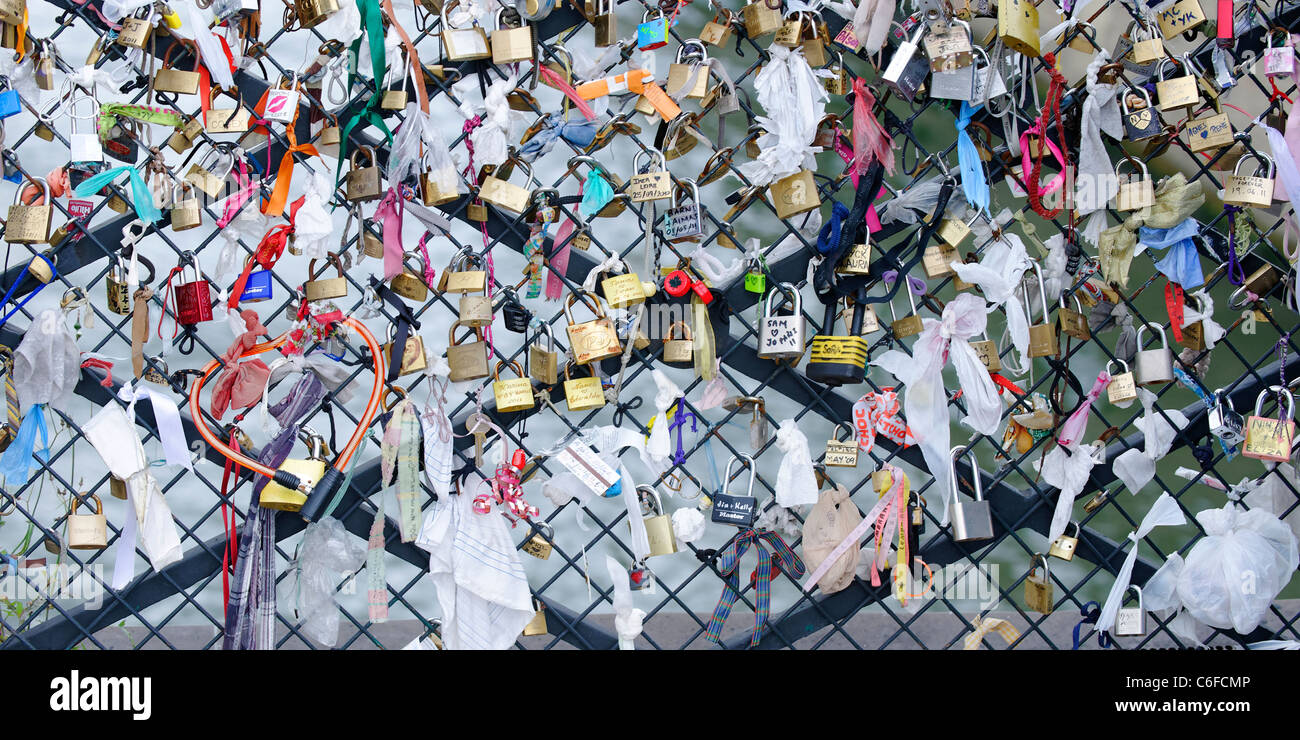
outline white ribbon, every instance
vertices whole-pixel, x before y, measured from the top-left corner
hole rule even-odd
[[[621,494],[627,511],[631,537],[629,548],[637,562],[643,561],[650,553],[650,548],[635,482],[625,465],[620,464],[618,468],[621,479]]]
[[[1128,535],[1128,539],[1133,543],[1123,564],[1120,569],[1103,605],[1097,624],[1097,631],[1108,631],[1112,629],[1118,611],[1123,601],[1123,597],[1130,584],[1132,573],[1137,557],[1140,542],[1157,526],[1178,526],[1186,523],[1185,517],[1177,501],[1166,491],[1157,499],[1141,522],[1136,531]]]
[[[1155,394],[1143,388],[1137,388],[1137,396],[1145,411],[1142,417],[1134,421],[1134,426],[1144,434],[1145,445],[1143,450],[1132,448],[1119,455],[1112,464],[1113,473],[1127,486],[1131,494],[1135,495],[1154,478],[1156,462],[1165,456],[1171,448],[1178,429],[1186,427],[1189,421],[1183,413],[1175,409],[1164,409],[1164,415],[1154,412]]]
[[[1028,320],[1023,304],[1015,295],[1029,263],[1023,242],[1013,233],[1003,232],[1001,238],[985,249],[983,259],[977,263],[965,263],[955,260],[950,265],[962,280],[978,285],[984,293],[984,298],[990,303],[989,313],[999,306],[1005,307],[1006,325],[1014,347],[1019,354],[1018,364],[1023,365],[1029,341]]]
[[[147,399],[151,401],[160,442],[163,448],[164,457],[168,465],[177,465],[193,471],[192,461],[177,405],[170,397],[142,385],[133,389],[132,381],[128,380],[118,391],[118,398],[128,404],[127,409],[128,421],[134,429],[136,402],[141,399]]]
[[[949,445],[950,439],[948,397],[941,371],[950,357],[969,410],[962,423],[979,433],[991,435],[998,431],[1002,409],[996,387],[968,340],[986,330],[987,315],[983,300],[971,293],[961,293],[945,306],[941,320],[923,319],[924,329],[913,345],[911,356],[900,350],[890,350],[872,362],[895,376],[904,386],[904,414],[944,500],[942,522],[947,524],[949,513]]]
[[[512,120],[507,97],[517,86],[516,77],[510,76],[489,86],[481,106],[472,105],[469,97],[462,95],[461,113],[468,119],[482,111],[482,124],[469,134],[474,147],[475,165],[479,167],[502,165],[508,157],[507,146]],[[478,86],[477,78],[467,77],[453,86],[460,94]],[[461,90],[462,83],[471,83]]]
[[[615,628],[618,635],[619,650],[635,650],[634,639],[641,634],[646,612],[633,606],[628,571],[611,556],[607,555],[605,560],[607,571],[612,581],[614,594],[612,600],[615,613]]]
[[[111,22],[115,23],[128,16],[133,14],[141,8],[151,4],[153,0],[103,0],[101,9],[106,19]]]
[[[768,50],[771,58],[755,78],[754,85],[758,101],[768,115],[757,117],[756,123],[766,132],[756,141],[762,150],[757,160],[740,165],[740,171],[753,185],[762,186],[806,168],[815,169],[814,155],[822,149],[812,145],[829,96],[819,79],[819,74],[812,70],[801,51],[774,44]]]
[[[228,88],[234,87],[234,82],[230,67],[230,63],[215,35],[211,30],[207,22],[192,3],[186,3],[187,22],[182,25],[187,30],[191,30],[203,62],[209,71],[213,85]]]
[[[307,259],[326,259],[330,250],[330,242],[335,233],[332,218],[324,206],[334,191],[326,175],[312,170],[309,175],[303,201],[295,217],[294,238],[296,247],[302,252],[302,256]]]
[[[1047,541],[1049,545],[1065,532],[1071,518],[1075,499],[1088,481],[1091,469],[1099,462],[1098,458],[1103,448],[1098,442],[1082,447],[1076,442],[1067,449],[1059,445],[1055,447],[1044,457],[1040,471],[1044,482],[1061,490],[1047,534]]]
[[[96,68],[90,65],[83,66],[68,73],[67,78],[70,83],[85,88],[93,93],[97,85],[101,85],[115,93],[120,93],[121,86],[131,74],[127,65],[120,64],[111,66],[106,65],[101,68]]]
[[[663,471],[668,467],[672,453],[671,441],[668,429],[670,424],[666,414],[673,403],[682,397],[681,389],[659,369],[651,371],[657,390],[654,400],[655,415],[649,439],[645,446],[646,453],[657,463],[650,469]]]
[[[1282,183],[1295,213],[1300,215],[1300,174],[1292,153],[1286,142],[1284,135],[1276,129],[1257,121],[1262,125],[1267,135],[1275,165],[1277,177]]]
[[[882,224],[896,221],[908,224],[916,224],[921,216],[931,213],[936,208],[942,184],[942,179],[937,177],[900,192],[881,207],[879,215]]]
[[[1118,191],[1118,181],[1109,155],[1101,137],[1102,131],[1116,141],[1123,139],[1123,130],[1115,84],[1098,82],[1099,69],[1110,60],[1104,51],[1095,56],[1087,69],[1087,96],[1083,105],[1079,158],[1076,173],[1076,207],[1080,214],[1089,214],[1106,208],[1110,200]]]
[[[603,273],[608,272],[615,274],[622,273],[625,269],[625,265],[618,255],[611,255],[591,269],[582,282],[582,288],[589,293],[595,291],[597,278]]]
[[[1199,305],[1202,310],[1197,310],[1188,305],[1184,307],[1182,327],[1186,327],[1198,321],[1202,322],[1202,334],[1207,349],[1213,349],[1218,341],[1226,335],[1225,328],[1213,320],[1214,301],[1205,289],[1200,289],[1190,295],[1199,300]]]
[[[818,500],[818,489],[807,438],[799,429],[795,419],[787,419],[780,422],[776,435],[776,445],[784,454],[778,472],[775,498],[778,505],[789,508],[795,506],[816,504]]]
[[[877,54],[884,46],[896,8],[896,0],[861,0],[855,11],[851,15],[854,35],[869,54]],[[839,12],[847,18],[850,14],[844,12],[843,6],[853,7],[848,1],[844,3],[830,3],[831,8],[840,5]]]

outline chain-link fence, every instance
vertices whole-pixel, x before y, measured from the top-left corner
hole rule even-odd
[[[1186,554],[1203,533],[1191,514],[1224,504],[1223,489],[1264,472],[1259,461],[1228,458],[1208,434],[1205,405],[1179,382],[1158,387],[1151,416],[1186,415],[1150,485],[1132,495],[1118,482],[1111,465],[1124,451],[1145,448],[1143,408],[1093,404],[1087,442],[1106,429],[1104,452],[1074,506],[1078,543],[1073,561],[1051,560],[1052,617],[1027,609],[1023,592],[1033,556],[1042,553],[1058,490],[1042,481],[1037,466],[1097,372],[1116,359],[1117,318],[1105,317],[1083,341],[1061,334],[1059,354],[1031,361],[1013,380],[1022,394],[1004,418],[1033,413],[1031,394],[1043,394],[1049,423],[1025,446],[953,425],[952,440],[972,447],[954,466],[964,498],[976,474],[992,510],[993,538],[979,543],[957,543],[939,508],[943,499],[918,448],[880,435],[854,468],[824,467],[828,485],[844,484],[863,513],[877,501],[870,473],[888,462],[907,472],[920,501],[914,556],[932,571],[997,568],[987,595],[969,602],[940,593],[899,604],[888,579],[861,578],[833,595],[802,591],[793,573],[775,573],[762,647],[950,648],[961,643],[983,613],[1007,617],[1019,630],[1011,646],[1069,648],[1068,629],[1097,608],[1131,547],[1140,547],[1132,583],[1143,584],[1170,553]],[[521,638],[522,647],[612,648],[617,640],[609,616],[614,590],[602,565],[606,553],[633,567],[626,512],[618,499],[554,504],[540,493],[541,481],[564,470],[539,454],[568,433],[607,423],[648,435],[656,386],[649,371],[660,367],[680,386],[690,423],[674,430],[681,452],[667,474],[648,479],[670,510],[696,506],[725,487],[743,488],[748,471],[726,465],[731,456],[752,454],[764,517],[797,553],[805,510],[779,511],[773,499],[782,451],[771,429],[792,418],[809,439],[815,463],[861,394],[897,385],[886,371],[870,367],[865,384],[829,387],[807,378],[808,355],[794,364],[761,359],[756,352],[762,296],[740,280],[715,285],[707,311],[721,379],[730,395],[763,398],[762,407],[700,408],[705,379],[662,362],[663,334],[602,367],[607,387],[620,383],[618,401],[587,411],[565,410],[562,383],[542,389],[531,411],[497,412],[488,380],[452,384],[446,396],[458,466],[469,468],[465,490],[492,472],[475,465],[474,437],[465,432],[484,381],[483,412],[505,432],[487,437],[487,459],[503,446],[528,452],[524,494],[543,514],[510,530],[518,546],[540,534],[554,546],[547,560],[523,556],[530,586],[545,616],[546,636]],[[1252,409],[1261,390],[1296,375],[1289,262],[1278,251],[1285,222],[1274,207],[1230,213],[1217,208],[1227,161],[1266,143],[1258,123],[1282,109],[1294,86],[1256,72],[1267,26],[1290,27],[1295,11],[1238,3],[1239,37],[1227,60],[1237,87],[1219,92],[1238,144],[1199,154],[1188,145],[1187,121],[1166,112],[1162,132],[1143,141],[1106,142],[1113,159],[1126,150],[1159,177],[1181,171],[1207,194],[1196,242],[1226,335],[1211,349],[1179,354],[1175,362],[1206,392],[1222,388],[1238,410]],[[21,560],[108,568],[122,535],[128,504],[109,497],[111,479],[80,431],[97,407],[115,403],[132,343],[132,317],[109,312],[100,295],[133,213],[115,214],[107,197],[49,253],[58,277],[23,305],[42,285],[24,270],[42,245],[10,244],[4,281],[12,302],[2,344],[16,348],[31,317],[67,297],[78,311],[79,347],[117,360],[109,388],[102,369],[84,369],[74,404],[48,410],[53,433],[48,454],[27,482],[5,481],[0,549]],[[741,94],[736,115],[687,98],[688,127],[659,132],[632,108],[637,96],[615,98],[588,148],[562,137],[531,166],[539,187],[555,189],[562,217],[577,220],[585,156],[593,156],[616,185],[631,176],[638,152],[667,151],[674,185],[697,181],[706,234],[699,244],[722,260],[745,259],[740,248],[757,238],[767,287],[789,281],[800,289],[808,335],[844,331],[827,327],[808,267],[833,201],[855,204],[855,186],[833,145],[817,158],[821,211],[784,220],[736,166],[759,133],[751,98]],[[222,483],[223,456],[198,444],[194,469],[155,468],[181,532],[183,559],[113,590],[103,569],[90,571],[104,591],[99,608],[63,599],[6,598],[0,621],[5,648],[107,647],[121,625],[132,647],[220,645],[229,517],[242,530],[252,478],[246,472],[228,487]],[[887,92],[870,56],[831,43],[827,68],[846,70],[846,92],[860,76],[881,101],[876,113],[901,152],[881,203],[958,172],[956,103],[920,95],[911,103]],[[704,647],[709,615],[725,586],[717,559],[737,530],[713,523],[682,552],[649,558],[654,588],[633,592],[646,616],[638,647]],[[521,93],[510,100],[524,122],[568,106],[558,91],[535,83],[535,66],[440,60],[442,19],[427,7],[395,9],[429,68],[424,76],[437,124],[465,164],[465,109],[494,81],[517,73]],[[1024,214],[1003,226],[1034,244],[1082,224],[1041,220],[1006,180],[1022,180],[1003,135],[1036,119],[1049,75],[1044,58],[1028,59],[1033,85],[1007,67],[1011,101],[1001,119],[981,109],[972,118],[994,209]],[[467,194],[439,207],[453,223],[427,243],[437,271],[462,249],[489,256],[491,294],[523,289],[530,220],[491,206],[483,223],[470,219],[475,197]],[[866,335],[871,356],[915,342],[895,335],[886,316],[908,296],[883,281],[889,269],[921,278],[922,254],[941,218],[927,213],[885,222],[872,237],[872,267],[857,301],[876,307],[881,329]],[[662,209],[624,200],[617,216],[585,222],[591,245],[573,249],[561,278],[566,295],[610,254],[671,269],[697,246],[646,237]],[[343,51],[315,29],[288,28],[265,1],[259,27],[234,78],[245,106],[310,62]],[[101,70],[125,58],[95,5],[58,1],[29,6],[28,48],[47,38],[57,49],[60,74],[81,68],[81,48],[102,37],[92,56]],[[391,515],[383,532],[388,560],[386,598],[393,617],[432,631],[439,617],[426,551],[402,539]],[[72,130],[36,120],[55,104],[49,93],[5,121],[5,171],[32,178],[66,162]],[[213,274],[223,211],[205,200],[202,227],[186,233],[152,228],[134,247],[157,265],[150,310],[174,318],[161,286],[169,265],[191,252]],[[221,356],[229,339],[218,320],[169,336],[154,329],[144,349],[148,367],[169,376],[179,399],[189,378],[182,373]],[[295,144],[321,139],[304,114],[291,142],[282,126],[270,126],[265,150],[255,137],[241,138],[267,197],[287,151],[298,169],[335,176],[332,156],[314,157]],[[333,514],[364,543],[383,489],[378,434],[366,438],[349,487]],[[1073,84],[1094,55],[1065,46],[1072,40],[1109,48],[1126,23],[1145,17],[1128,4],[1108,1],[1078,13],[1092,25],[1075,27],[1054,49]],[[1136,254],[1127,288],[1110,287],[1136,323],[1170,328],[1156,256]],[[564,73],[573,49],[592,43],[585,14],[566,4],[535,25],[536,57]],[[536,322],[527,336],[495,324],[488,330],[493,362],[524,362],[533,331],[548,324],[562,362],[568,343],[563,303],[524,299]],[[340,647],[403,645],[366,617],[363,567],[340,578]],[[377,261],[363,261],[364,237],[343,224],[352,210],[340,187],[333,197],[341,252],[352,255],[339,308],[357,315]],[[287,254],[271,274],[275,298],[256,307],[273,336],[288,328],[308,262]],[[740,89],[751,87],[771,38],[749,39],[738,16],[726,46],[709,46]],[[108,516],[108,549],[62,548],[71,507],[97,493]],[[147,82],[159,63],[143,62],[117,96],[98,86],[99,99],[165,106],[198,117],[200,97],[156,93]],[[454,294],[435,291],[410,307],[424,342],[439,353],[458,308]],[[302,424],[327,433],[331,451],[356,425],[359,405],[329,396]],[[1281,600],[1252,635],[1214,630],[1210,646],[1296,636],[1294,602]],[[309,75],[304,90],[315,108],[334,111],[324,124],[347,122],[394,81],[358,79],[343,107],[325,106]],[[1127,539],[1160,491],[1172,493],[1189,520],[1133,543]],[[759,594],[746,565],[723,645],[746,647]],[[290,577],[304,524],[296,514],[280,514],[275,524],[277,580]],[[1235,219],[1235,252],[1249,280],[1271,265],[1277,278],[1230,306],[1229,218]],[[936,318],[959,291],[950,276],[924,280],[916,313]],[[281,589],[276,646],[306,646],[293,597]],[[145,126],[123,134],[162,156],[177,183],[189,163]],[[1071,158],[1078,149],[1082,84],[1067,88],[1060,109]],[[697,4],[682,8],[663,59],[716,13]],[[1165,45],[1213,70],[1214,35],[1201,32]],[[151,49],[163,68],[189,69],[195,58],[187,46],[165,51],[174,39],[155,31]],[[1063,288],[1063,305],[1096,303],[1085,287],[1096,260],[1086,256]],[[390,151],[383,131],[364,123],[349,131],[351,147],[373,146],[383,166]],[[1146,637],[1120,640],[1122,648],[1186,642],[1151,614]],[[834,94],[827,109],[844,127],[826,126],[835,145],[847,141],[852,105]],[[625,40],[620,53],[574,82],[619,73],[636,47]],[[988,337],[999,344],[1004,368],[1013,363],[1002,312],[994,312]],[[150,407],[139,404],[136,419],[150,451],[162,440]],[[423,372],[393,382],[414,399],[438,393]],[[343,355],[354,380],[369,373],[364,348],[348,340]],[[996,237],[979,223],[961,248],[979,258]],[[257,447],[266,442],[255,408],[235,420]],[[391,303],[366,322],[380,335],[399,318]],[[646,301],[651,310],[690,305],[661,291]],[[642,16],[638,3],[615,4],[623,25]],[[55,225],[74,219],[66,199],[55,199]],[[1038,7],[1044,29],[1061,9],[1046,1]],[[373,239],[383,233],[368,205],[363,226]],[[1127,69],[1117,83],[1136,91],[1143,81]],[[195,146],[234,140],[200,131]],[[752,441],[748,428],[761,418],[770,430]],[[553,259],[562,247],[550,234],[542,251]],[[827,11],[830,39],[845,21]],[[316,264],[310,278],[332,276],[333,266]],[[975,16],[976,40],[994,21]],[[948,404],[964,415],[966,399],[953,393]],[[423,233],[408,217],[404,242]],[[200,439],[183,409],[186,440]],[[392,110],[385,120],[395,130],[405,114]],[[439,506],[426,484],[423,510]],[[180,626],[204,637],[179,642]],[[1148,348],[1164,341],[1153,332],[1141,336]],[[109,188],[130,203],[129,188]],[[884,57],[901,44],[895,31]],[[258,243],[239,239],[250,256]]]

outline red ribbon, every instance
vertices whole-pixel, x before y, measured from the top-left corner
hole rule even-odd
[[[82,369],[92,367],[105,370],[105,377],[99,382],[103,387],[111,389],[113,387],[112,376],[112,363],[106,360],[95,358],[90,358],[83,361],[80,366]]]
[[[895,165],[892,138],[888,135],[872,113],[876,100],[864,82],[862,77],[855,79],[853,85],[854,105],[853,116],[854,170],[859,175],[865,174],[872,162],[877,160],[881,162],[887,174],[893,174]]]
[[[1184,291],[1180,284],[1171,281],[1166,284],[1164,292],[1166,309],[1170,320],[1172,333],[1176,342],[1183,342],[1183,337]]]
[[[227,303],[229,309],[238,310],[239,302],[255,264],[266,270],[271,270],[282,255],[287,244],[288,238],[294,233],[296,214],[306,199],[304,195],[292,204],[288,224],[282,224],[272,227],[263,237],[253,255],[246,263],[235,283]]]

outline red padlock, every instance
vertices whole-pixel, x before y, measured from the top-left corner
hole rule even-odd
[[[664,278],[664,288],[665,292],[674,297],[682,297],[692,289],[692,279],[682,268],[677,268]]]
[[[526,455],[523,449],[519,448],[512,453],[511,465],[521,472],[522,472],[526,464]]]
[[[209,283],[202,277],[196,260],[191,260],[188,264],[177,266],[168,277],[168,286],[176,272],[180,272],[182,283],[176,287],[176,301],[175,310],[177,323],[188,327],[202,322],[211,321],[213,317]],[[185,283],[185,271],[188,267],[194,270],[194,280]]]
[[[708,304],[713,300],[713,294],[703,281],[697,279],[690,284],[690,288],[700,298],[703,303]]]

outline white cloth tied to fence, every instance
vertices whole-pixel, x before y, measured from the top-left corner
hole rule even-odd
[[[1081,447],[1077,441],[1069,446],[1058,445],[1045,455],[1040,470],[1044,482],[1061,490],[1047,534],[1047,542],[1050,546],[1065,530],[1069,523],[1076,498],[1088,481],[1091,469],[1097,464],[1102,447],[1098,442]]]
[[[754,79],[754,87],[759,103],[767,114],[756,118],[756,122],[765,132],[757,141],[761,151],[757,160],[740,165],[740,171],[751,184],[762,186],[806,168],[815,169],[814,155],[821,149],[812,145],[820,121],[824,115],[828,95],[820,81],[818,73],[811,68],[800,50],[774,44],[767,50],[771,57]]]
[[[944,385],[942,371],[947,359],[951,359],[969,411],[962,423],[979,433],[993,435],[998,430],[1002,408],[996,387],[968,340],[985,332],[987,317],[984,301],[973,293],[961,293],[944,307],[941,320],[923,319],[924,329],[913,345],[911,356],[900,350],[889,350],[873,362],[888,371],[904,384],[904,414],[944,500],[942,522],[947,524],[951,492],[949,486],[949,450],[950,434],[947,390]]]
[[[1128,538],[1132,543],[1125,560],[1120,569],[1103,605],[1097,624],[1098,631],[1112,631],[1118,610],[1122,604],[1124,595],[1129,587],[1141,540],[1147,536],[1155,527],[1184,525],[1186,520],[1178,503],[1167,491],[1162,493],[1142,520],[1136,531],[1129,534]]]
[[[1004,307],[1006,315],[1006,327],[1018,356],[1017,365],[1023,365],[1029,341],[1028,319],[1023,305],[1016,294],[1029,263],[1024,244],[1016,234],[1003,232],[1001,236],[986,248],[982,259],[977,263],[964,263],[959,260],[949,263],[962,280],[976,285],[983,291],[985,300],[989,302],[988,312],[993,312],[1000,306]]]
[[[615,613],[615,626],[620,650],[635,650],[634,639],[641,634],[646,611],[633,606],[632,596],[629,581],[629,573],[613,556],[606,555],[605,564],[612,583],[614,592],[612,602]]]
[[[1134,421],[1134,426],[1144,434],[1145,444],[1143,449],[1132,448],[1119,455],[1114,461],[1112,467],[1115,474],[1126,486],[1131,494],[1135,495],[1154,478],[1156,462],[1168,453],[1172,447],[1178,429],[1186,427],[1189,422],[1185,415],[1175,409],[1162,409],[1164,416],[1154,408],[1156,395],[1142,387],[1136,391],[1145,410],[1143,416]]]
[[[138,400],[146,399],[151,402],[158,431],[158,436],[163,449],[164,457],[168,465],[177,465],[192,470],[193,466],[177,404],[167,395],[144,386],[134,387],[131,381],[127,381],[118,391],[118,397],[129,405],[127,409],[129,423],[135,425],[135,405]]]
[[[816,504],[818,500],[818,489],[807,438],[799,429],[795,419],[787,419],[780,422],[776,435],[776,445],[784,453],[778,472],[775,498],[778,505],[785,507]]]

